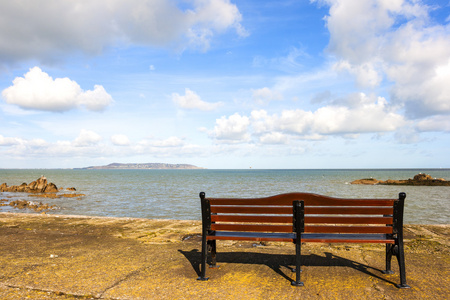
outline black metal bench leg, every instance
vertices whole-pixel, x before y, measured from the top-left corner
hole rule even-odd
[[[390,244],[386,244],[386,258],[385,256],[386,262],[386,269],[383,271],[381,271],[385,274],[391,274],[395,273],[391,270],[391,260],[392,258],[394,245]]]
[[[201,264],[200,277],[197,278],[197,280],[207,281],[209,278],[205,277],[206,276],[206,272],[207,254],[207,244],[206,237],[204,234],[202,237],[202,247],[201,260]]]
[[[399,200],[394,202],[394,232],[397,231],[397,236],[394,249],[393,247],[393,252],[397,258],[398,263],[399,267],[400,279],[400,284],[396,286],[399,288],[410,288],[410,286],[406,284],[405,261],[404,251],[403,236],[403,218],[404,202],[406,195],[405,193],[399,193]]]
[[[298,240],[296,243],[296,255],[295,260],[296,260],[295,264],[296,280],[291,282],[292,285],[295,286],[304,286],[304,283],[300,281],[301,277],[300,278],[301,270],[301,245],[300,238],[298,238]]]
[[[218,268],[217,264],[216,255],[216,240],[211,240],[209,241],[208,242],[208,250],[211,255],[211,260],[209,266],[209,268]]]
[[[405,262],[404,249],[402,240],[399,241],[397,252],[396,255],[398,262],[399,266],[400,280],[400,284],[396,286],[399,288],[410,288],[410,287],[406,282]]]

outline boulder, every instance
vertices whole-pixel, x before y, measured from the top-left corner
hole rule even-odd
[[[44,190],[43,191],[43,192],[48,193],[54,193],[58,192],[58,189],[56,185],[52,183],[50,183],[46,185]]]
[[[352,181],[351,184],[359,184],[370,185],[374,185],[379,183],[379,181],[373,178],[368,178],[364,179],[361,179]]]
[[[413,179],[415,181],[434,180],[433,179],[430,175],[421,173],[416,175],[415,175]]]

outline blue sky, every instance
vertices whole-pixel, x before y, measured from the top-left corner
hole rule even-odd
[[[113,162],[130,163],[160,162],[192,164],[207,168],[450,168],[450,1],[391,0],[241,1],[215,0],[129,0],[77,1],[23,0],[0,1],[0,168],[69,168],[108,164]]]

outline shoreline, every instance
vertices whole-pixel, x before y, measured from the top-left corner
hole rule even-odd
[[[201,232],[202,220],[196,220],[167,219],[161,218],[155,219],[128,217],[95,216],[79,215],[46,214],[14,212],[0,212],[0,229],[4,222],[17,222],[24,223],[31,222],[37,225],[49,220],[54,220],[59,222],[63,225],[72,223],[76,224],[81,223],[85,223],[94,226],[115,226],[117,231],[121,233],[122,237],[128,237],[135,238],[140,233],[152,237],[147,239],[140,236],[141,241],[145,241],[160,242],[164,240],[171,242],[182,240],[187,236],[194,236],[201,237]],[[439,241],[443,245],[450,246],[450,224],[404,224],[404,238],[405,244],[410,241],[419,236],[419,239]],[[440,233],[430,235],[430,229],[437,229]],[[128,224],[134,224],[134,228],[128,227]],[[228,241],[221,241],[226,243]]]
[[[95,219],[103,219],[101,218],[110,219],[117,219],[140,220],[144,220],[149,221],[153,220],[168,221],[173,221],[200,222],[201,226],[201,219],[183,219],[161,218],[147,218],[131,217],[103,216],[78,215],[74,214],[63,214],[48,212],[22,212],[0,211],[0,215],[3,214],[19,215],[34,216],[48,216],[48,217],[52,216],[58,218],[82,218],[86,219],[90,218]],[[450,223],[404,223],[404,226],[448,226],[450,229]]]

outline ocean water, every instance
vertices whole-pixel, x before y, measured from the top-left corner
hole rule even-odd
[[[204,191],[209,197],[260,197],[291,192],[308,192],[336,197],[355,198],[396,198],[401,191],[407,194],[405,205],[405,223],[414,224],[450,224],[450,187],[410,186],[354,185],[348,184],[353,180],[372,177],[380,180],[395,179],[408,179],[421,172],[439,178],[450,180],[450,169],[411,169],[317,170],[144,170],[58,170],[46,169],[18,170],[2,169],[0,173],[0,183],[7,182],[8,186],[31,182],[44,175],[48,181],[65,188],[75,187],[78,193],[86,194],[81,198],[39,198],[27,193],[0,193],[0,198],[10,201],[17,199],[46,203],[59,207],[46,213],[53,214],[122,217],[158,219],[201,220],[199,192]],[[33,213],[33,211],[16,209],[9,206],[1,206],[0,211]]]

